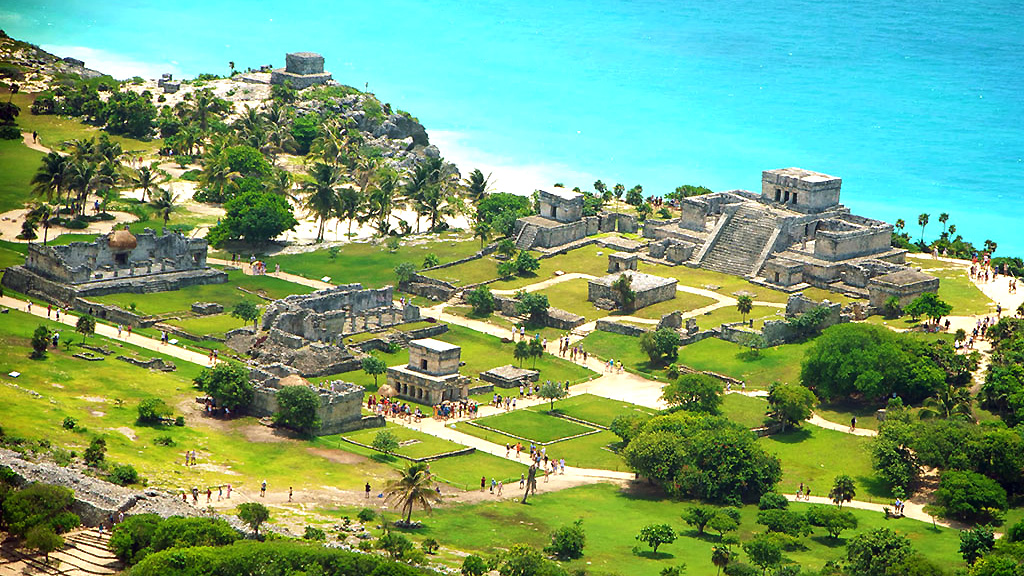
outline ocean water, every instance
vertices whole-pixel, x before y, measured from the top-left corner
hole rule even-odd
[[[1024,11],[1018,1],[779,0],[775,2],[640,0],[636,1],[462,2],[391,0],[363,2],[311,0],[263,1],[97,2],[93,0],[0,0],[0,26],[9,33],[120,76],[227,72],[229,60],[241,67],[283,64],[285,51],[318,51],[337,81],[375,92],[383,100],[418,116],[444,154],[466,172],[477,166],[494,175],[495,189],[522,192],[559,182],[588,189],[598,177],[607,183],[642,184],[647,194],[663,194],[686,182],[718,189],[759,189],[761,170],[795,165],[843,177],[842,202],[858,213],[891,221],[902,217],[916,238],[918,213],[932,214],[924,237],[938,236],[942,211],[968,240],[996,240],[999,254],[1024,254],[1020,222],[1024,212],[1024,34]]]

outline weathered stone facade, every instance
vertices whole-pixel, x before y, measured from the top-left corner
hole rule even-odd
[[[783,169],[767,170],[762,173],[762,195],[765,200],[785,205],[789,209],[801,212],[820,212],[839,206],[841,179],[833,176],[799,168],[785,168]]]
[[[905,306],[921,295],[927,292],[937,293],[939,286],[938,279],[917,270],[909,269],[874,277],[868,282],[869,304],[880,309],[890,297],[896,297],[901,307]]]
[[[284,386],[297,385],[311,387],[318,395],[321,401],[316,413],[322,425],[315,431],[316,435],[327,435],[367,428],[384,426],[384,419],[380,416],[362,416],[361,410],[364,388],[354,384],[338,380],[332,381],[321,386],[314,386],[297,375],[297,370],[282,364],[274,364],[250,369],[250,377],[254,385],[254,396],[248,412],[256,417],[273,416],[278,410],[277,394]]]
[[[637,271],[638,257],[635,253],[616,252],[609,255],[608,272],[611,273],[629,271]]]
[[[327,83],[332,80],[331,74],[324,71],[324,59],[320,54],[309,52],[286,53],[286,67],[272,70],[271,75],[271,84],[284,84],[287,80],[293,89],[300,90],[314,85]]]
[[[609,275],[588,281],[588,301],[597,302],[601,300],[613,302],[617,306],[622,306],[621,295],[611,287],[618,280],[621,275],[626,274],[631,278],[630,286],[635,294],[634,308],[639,309],[660,302],[675,298],[678,281],[673,278],[664,278],[648,274],[633,272],[624,272]]]
[[[187,238],[178,233],[171,232],[158,236],[148,228],[142,233],[135,236],[126,230],[118,230],[98,238],[92,242],[75,242],[63,246],[28,244],[25,264],[9,268],[3,279],[3,285],[22,292],[49,300],[71,303],[76,297],[126,292],[143,293],[173,290],[193,285],[227,282],[226,272],[209,268],[206,262],[207,244],[204,239]]]
[[[555,187],[552,191],[539,190],[540,216],[563,223],[579,221],[582,217],[584,203],[582,194]]]
[[[454,401],[469,397],[469,379],[459,374],[461,347],[429,338],[409,341],[409,363],[404,366],[392,366],[387,369],[387,384],[396,391],[398,396],[416,402],[433,405],[446,401]]]
[[[597,234],[599,230],[599,217],[595,216],[587,217],[571,222],[561,222],[541,216],[534,215],[521,218],[516,221],[513,232],[516,242],[516,247],[521,250],[526,250],[532,248],[552,248],[580,240],[587,236]]]
[[[539,372],[535,370],[524,369],[509,365],[504,365],[480,373],[480,379],[490,383],[501,388],[516,388],[521,385],[528,385],[533,382],[537,382],[539,378]]]
[[[275,343],[297,349],[311,342],[337,342],[340,337],[419,320],[419,308],[411,305],[400,307],[394,304],[392,286],[376,289],[364,289],[358,282],[317,291],[307,295],[294,295],[272,302],[267,308],[263,316],[261,329],[270,333],[270,337]]]

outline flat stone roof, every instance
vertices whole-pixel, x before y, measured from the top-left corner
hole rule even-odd
[[[287,55],[305,58],[313,58],[322,57],[322,55],[318,53],[312,52],[292,52]]]
[[[532,224],[544,228],[553,228],[565,226],[569,223],[561,222],[538,215],[531,215],[520,218],[520,219],[527,223]]]
[[[416,345],[437,352],[443,352],[460,349],[459,346],[431,338],[425,338],[423,339],[413,340],[409,342],[410,346]]]
[[[591,280],[591,282],[595,282],[607,286],[611,286],[623,274],[628,274],[631,278],[631,289],[635,291],[643,291],[667,285],[675,284],[679,281],[674,278],[668,278],[632,271],[624,271],[626,272],[615,273]]]
[[[522,369],[509,364],[491,369],[484,372],[486,374],[493,374],[502,378],[510,380],[514,380],[520,378],[527,377],[538,372],[536,370]]]
[[[903,286],[935,281],[937,282],[937,278],[914,269],[907,269],[875,277],[870,280],[870,282]]]
[[[574,200],[578,198],[582,198],[583,194],[566,189],[564,188],[556,187],[551,190],[542,190],[539,192],[545,193],[567,200]]]
[[[768,170],[764,172],[768,173],[787,176],[811,183],[825,182],[838,179],[840,178],[822,173],[796,167]]]

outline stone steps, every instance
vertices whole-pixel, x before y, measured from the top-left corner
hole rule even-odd
[[[720,272],[736,275],[747,276],[757,272],[752,268],[756,266],[777,225],[774,216],[763,210],[742,206],[741,205],[722,229],[700,265],[705,268]]]
[[[538,227],[527,223],[520,232],[516,240],[516,248],[520,250],[528,250],[532,248],[539,230]]]
[[[64,535],[65,545],[61,550],[50,553],[48,564],[41,555],[31,554],[21,550],[7,550],[3,557],[6,563],[4,567],[13,569],[15,573],[23,573],[42,574],[54,576],[103,576],[115,574],[124,569],[123,565],[107,548],[109,534],[100,535],[94,528]]]

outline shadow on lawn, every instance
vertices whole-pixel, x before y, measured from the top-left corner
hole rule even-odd
[[[810,430],[803,428],[799,429],[792,429],[788,431],[772,435],[769,437],[774,441],[785,444],[797,444],[810,438],[812,434]]]
[[[673,554],[665,552],[656,552],[649,550],[635,550],[634,553],[638,557],[655,560],[661,560],[670,559],[675,557]]]

